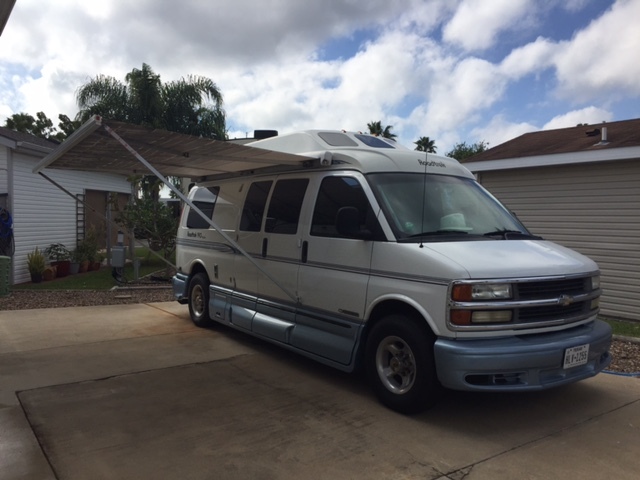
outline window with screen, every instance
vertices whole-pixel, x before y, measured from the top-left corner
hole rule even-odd
[[[297,233],[300,215],[305,194],[308,184],[308,179],[287,179],[277,181],[270,201],[265,228],[265,231],[269,233],[290,234],[292,235]]]
[[[239,230],[246,231],[260,231],[265,210],[267,198],[273,181],[260,181],[252,183],[247,194],[243,208]]]
[[[219,192],[219,187],[210,187],[208,188],[198,188],[192,200],[192,202],[207,218],[212,219],[214,210]],[[187,228],[194,229],[207,229],[211,227],[210,225],[195,209],[191,208],[188,215],[187,222]]]

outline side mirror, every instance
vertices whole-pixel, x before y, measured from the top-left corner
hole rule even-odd
[[[345,237],[356,239],[369,240],[373,238],[373,233],[368,230],[362,230],[360,227],[360,212],[356,207],[350,206],[339,208],[336,217],[336,229],[339,234]]]

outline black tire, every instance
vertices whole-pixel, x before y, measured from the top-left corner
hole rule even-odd
[[[213,323],[209,315],[209,281],[205,273],[196,273],[191,279],[189,283],[189,296],[188,303],[190,316],[194,324],[199,327],[207,327],[212,325]]]
[[[365,352],[365,368],[370,385],[380,401],[391,409],[404,414],[413,414],[421,412],[433,405],[438,399],[441,389],[436,373],[433,349],[435,340],[434,336],[426,325],[421,325],[416,319],[400,314],[394,314],[381,319],[372,329],[368,337]]]

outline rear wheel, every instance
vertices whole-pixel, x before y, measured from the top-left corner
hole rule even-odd
[[[365,364],[369,381],[376,395],[383,404],[396,411],[407,414],[418,413],[433,405],[437,399],[440,392],[440,386],[436,375],[433,351],[434,337],[427,327],[420,324],[415,318],[395,313],[384,318],[373,327],[369,335],[365,352]]]
[[[189,299],[188,303],[190,316],[194,324],[200,327],[205,327],[209,326],[213,323],[209,316],[209,282],[207,276],[203,273],[198,273],[192,277],[189,283]]]

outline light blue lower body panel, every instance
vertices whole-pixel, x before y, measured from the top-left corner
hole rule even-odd
[[[172,288],[174,297],[178,302],[182,303],[186,303],[188,298],[187,286],[188,284],[188,276],[180,273],[178,273],[172,277]]]
[[[460,340],[438,339],[435,344],[435,358],[438,377],[443,386],[456,390],[495,391],[517,391],[538,390],[563,385],[596,375],[611,363],[610,347],[612,335],[610,326],[604,322],[597,320],[591,323],[562,331],[539,334],[490,339],[472,340]],[[564,369],[564,358],[566,349],[582,345],[590,345],[586,364]]]

